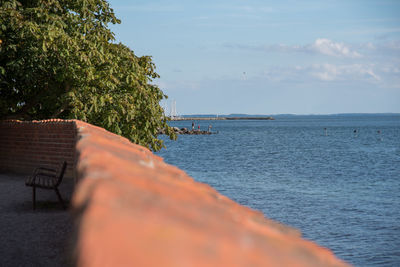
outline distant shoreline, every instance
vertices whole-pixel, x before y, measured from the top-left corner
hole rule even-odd
[[[171,121],[186,121],[205,120],[276,120],[272,117],[176,117],[174,118],[170,118]]]

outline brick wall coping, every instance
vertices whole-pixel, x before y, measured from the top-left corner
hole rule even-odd
[[[73,206],[80,223],[79,230],[77,262],[79,266],[347,266],[347,264],[337,259],[330,250],[321,247],[312,242],[302,239],[299,231],[266,218],[261,213],[240,205],[224,196],[208,185],[196,182],[183,171],[166,163],[147,149],[131,143],[126,139],[89,124],[76,121],[79,140],[76,147],[78,152],[77,171],[80,182],[73,201]]]

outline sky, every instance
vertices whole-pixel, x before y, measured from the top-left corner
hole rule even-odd
[[[228,114],[235,113],[258,114],[325,114],[348,113],[400,113],[400,0],[287,1],[235,0],[133,0],[108,0],[122,24],[109,26],[115,34],[116,40],[128,46],[139,56],[150,55],[156,65],[156,70],[160,77],[154,81],[169,98],[161,104],[169,111],[172,101],[176,101],[176,110],[179,115],[200,114]]]

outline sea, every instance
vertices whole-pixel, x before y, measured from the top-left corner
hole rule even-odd
[[[267,217],[299,229],[304,237],[332,250],[336,256],[356,266],[400,266],[400,114],[341,114],[337,115],[283,115],[275,116],[275,120],[225,120],[194,121],[195,125],[200,125],[202,131],[212,124],[213,135],[180,135],[175,142],[164,137],[166,148],[157,153],[168,163],[179,167],[198,182],[207,183],[224,195],[243,205],[262,212]],[[192,121],[170,121],[171,126],[191,128]]]

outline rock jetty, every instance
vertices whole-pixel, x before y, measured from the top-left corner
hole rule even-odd
[[[196,130],[188,130],[187,128],[183,128],[173,127],[174,132],[177,134],[197,135],[207,135],[216,134],[217,132],[206,131]]]
[[[173,127],[172,128],[176,134],[184,135],[182,134],[191,135],[206,135],[217,134],[218,132],[205,131],[197,130],[188,130],[187,128],[183,128]],[[160,135],[165,134],[165,131],[163,130],[161,130],[157,133]]]

